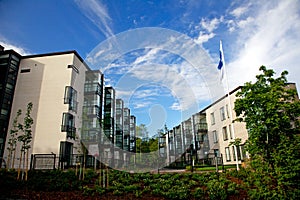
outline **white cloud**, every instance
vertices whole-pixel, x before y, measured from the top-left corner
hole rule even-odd
[[[298,66],[299,64],[300,48],[300,10],[299,1],[272,1],[267,3],[263,2],[257,5],[258,10],[256,14],[250,13],[247,17],[249,23],[242,24],[245,28],[238,30],[238,37],[233,44],[237,50],[239,49],[237,56],[228,63],[228,73],[230,85],[235,86],[240,85],[249,80],[254,80],[256,73],[257,75],[259,66],[264,65],[269,68],[273,68],[278,73],[284,70],[288,70],[290,72],[289,81],[296,82],[299,86],[300,80],[300,70]]]
[[[205,30],[210,33],[214,31],[218,26],[221,21],[223,21],[223,18],[218,19],[216,18],[211,19],[211,20],[206,18],[202,18],[200,22],[201,27]]]
[[[89,19],[100,29],[103,34],[107,37],[113,36],[114,34],[112,30],[111,25],[112,20],[110,16],[109,15],[108,11],[104,4],[101,3],[101,1],[91,0],[87,1],[75,0],[76,3],[81,10],[84,14]]]
[[[242,7],[238,7],[231,11],[230,14],[237,18],[241,17],[244,13],[245,14],[248,8],[249,7],[243,6]]]
[[[178,102],[174,102],[171,106],[170,109],[175,110],[180,110],[178,111],[182,110],[181,106]]]
[[[8,42],[3,39],[0,39],[0,43],[4,48],[5,50],[9,50],[11,49],[15,51],[21,55],[23,56],[31,54],[31,53],[24,48],[19,46],[20,45],[15,45]]]
[[[216,18],[210,19],[206,18],[202,18],[198,27],[198,25],[195,26],[196,30],[199,29],[200,29],[198,37],[195,40],[195,41],[197,44],[201,44],[206,42],[210,40],[211,38],[215,37],[216,34],[214,32],[218,27],[220,23],[224,21],[224,17],[222,15],[220,18]]]
[[[215,33],[211,33],[207,34],[202,31],[201,30],[197,39],[195,39],[195,41],[196,43],[201,44],[206,42],[210,39],[214,37],[216,35]]]
[[[244,28],[249,25],[249,24],[254,22],[256,20],[252,17],[247,17],[246,19],[238,21],[237,24],[238,27],[240,28]]]
[[[116,90],[118,97],[123,99],[124,103],[129,102],[136,95],[135,91],[142,86],[146,86],[154,83],[158,85],[162,88],[167,88],[169,93],[168,99],[176,99],[178,106],[173,105],[169,100],[168,105],[164,104],[166,108],[181,109],[183,118],[188,117],[199,110],[198,105],[202,102],[207,102],[213,99],[219,98],[221,90],[216,80],[219,80],[216,68],[212,66],[212,62],[209,56],[201,45],[196,44],[194,40],[176,32],[165,29],[149,29],[138,29],[134,31],[127,31],[124,35],[118,34],[116,38],[119,42],[120,46],[125,42],[122,49],[124,56],[129,56],[129,59],[124,59],[121,55],[115,58],[121,60],[121,62],[116,62],[110,65],[103,64],[103,62],[97,62],[103,66],[108,66],[104,72],[106,77],[113,79],[117,76],[119,70],[113,68],[118,68],[117,65],[121,63],[120,67],[124,70],[122,75],[113,86]],[[153,89],[152,92],[140,93],[141,101],[137,101],[138,105],[134,106],[140,108],[147,105],[142,100],[143,94],[147,101],[155,102],[159,98],[154,98],[157,93]],[[213,30],[210,25],[209,30]],[[143,37],[144,33],[147,37]],[[98,48],[95,52],[99,52]],[[140,33],[137,35],[134,33]],[[122,61],[126,60],[126,63]]]
[[[133,104],[133,108],[135,109],[146,108],[153,104],[151,101],[135,101]]]

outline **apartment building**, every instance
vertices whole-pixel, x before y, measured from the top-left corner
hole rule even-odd
[[[170,164],[174,162],[185,164],[191,164],[192,160],[198,162],[207,158],[218,157],[218,162],[226,164],[235,164],[236,162],[234,147],[228,144],[236,138],[241,138],[241,145],[237,149],[237,155],[239,163],[247,157],[244,148],[244,144],[248,137],[248,134],[246,128],[245,123],[237,122],[232,123],[235,118],[236,120],[236,115],[233,109],[236,98],[236,94],[242,87],[238,87],[229,93],[230,100],[226,95],[197,113],[193,115],[188,119],[184,121],[177,126],[167,132],[164,137],[165,145],[161,145],[165,150],[162,151],[166,153],[166,162]]]
[[[248,138],[248,133],[246,128],[246,124],[241,122],[236,122],[232,123],[237,117],[234,111],[234,103],[236,99],[236,94],[242,87],[238,87],[230,92],[228,99],[227,95],[220,99],[203,110],[207,117],[206,117],[208,129],[208,139],[210,143],[210,148],[209,153],[214,153],[217,157],[222,155],[224,164],[236,164],[236,159],[234,146],[228,144],[236,138],[241,138],[241,145],[237,149],[237,155],[239,163],[246,158],[245,150],[243,145]]]
[[[8,153],[7,149],[10,136],[8,133],[12,126],[13,120],[20,108],[24,113],[20,117],[18,122],[22,122],[28,102],[32,102],[33,106],[31,116],[34,122],[32,129],[32,140],[29,155],[44,154],[59,155],[59,162],[63,163],[61,167],[73,164],[72,155],[87,153],[90,155],[98,157],[105,157],[111,160],[129,160],[129,156],[128,152],[135,152],[136,144],[136,135],[135,131],[136,123],[136,117],[130,114],[130,108],[124,108],[124,103],[122,99],[116,99],[115,90],[113,87],[104,87],[104,75],[98,70],[91,70],[76,51],[68,51],[22,56],[12,50],[6,50],[0,45],[0,153],[1,163],[8,158]],[[20,152],[20,146],[17,146],[16,152]]]
[[[82,115],[83,109],[85,76],[86,72],[90,70],[76,51],[66,51],[53,53],[23,56],[21,62],[11,112],[11,119],[9,125],[10,129],[12,126],[12,120],[15,116],[18,109],[22,109],[25,113],[27,104],[32,101],[33,107],[31,115],[34,121],[32,128],[32,138],[30,154],[58,154],[63,162],[68,161],[71,154],[75,153],[75,147],[79,146],[80,131],[82,124]],[[18,145],[17,151],[21,148]]]
[[[107,161],[109,165],[116,167],[120,167],[125,163],[129,163],[131,152],[135,152],[135,148],[136,134],[135,130],[136,128],[136,120],[135,116],[129,114],[131,109],[124,107],[124,101],[121,99],[116,99],[116,93],[113,87],[105,87],[104,98],[104,118],[103,129],[105,137],[102,144],[102,157]]]

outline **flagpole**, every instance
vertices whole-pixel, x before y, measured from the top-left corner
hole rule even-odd
[[[220,45],[221,59],[223,63],[223,68],[224,76],[226,83],[226,90],[228,101],[228,107],[230,111],[229,113],[231,121],[231,131],[233,138],[233,140],[235,140],[235,136],[234,125],[233,120],[233,116],[232,112],[233,112],[231,104],[230,95],[229,86],[228,82],[226,66],[225,62],[223,49],[222,46],[222,42],[220,39]],[[239,170],[238,156],[237,153],[237,147],[234,143],[234,148],[236,163],[236,169]]]

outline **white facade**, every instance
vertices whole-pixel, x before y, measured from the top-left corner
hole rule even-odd
[[[210,150],[209,153],[214,153],[220,155],[222,154],[224,164],[234,164],[236,163],[235,159],[233,145],[229,146],[230,141],[231,143],[236,138],[241,138],[241,146],[248,138],[248,133],[246,129],[245,123],[241,122],[236,122],[232,123],[236,118],[236,114],[234,111],[234,103],[236,99],[236,93],[240,90],[238,88],[230,93],[230,106],[229,103],[229,99],[227,96],[222,98],[214,103],[202,112],[206,112],[207,127],[210,146]],[[240,160],[245,159],[243,153],[242,148],[240,145],[238,152]]]
[[[78,136],[82,122],[81,116],[84,99],[84,90],[85,72],[88,68],[82,61],[78,54],[74,51],[57,53],[36,55],[30,56],[25,56],[21,61],[12,108],[11,117],[8,129],[12,129],[12,122],[16,115],[18,109],[22,109],[23,113],[18,122],[23,122],[23,118],[26,111],[26,107],[29,102],[33,102],[33,107],[31,115],[33,119],[34,123],[32,127],[32,137],[31,147],[29,154],[60,154],[60,142],[68,141],[76,146],[77,137],[67,137],[67,133],[62,131],[62,123],[63,113],[68,113],[74,116],[74,128],[76,128],[76,134]],[[70,109],[70,105],[65,102],[66,86],[71,86],[77,93],[74,100],[77,109]],[[7,157],[7,150],[4,156]],[[19,146],[16,152],[19,152]],[[9,133],[7,140],[9,139]],[[74,147],[74,153],[76,153]]]

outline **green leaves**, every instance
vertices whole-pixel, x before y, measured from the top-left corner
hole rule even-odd
[[[18,142],[19,140],[22,144],[21,151],[25,151],[31,148],[30,143],[32,139],[32,132],[31,127],[33,124],[33,120],[31,116],[31,113],[33,105],[31,101],[29,104],[28,102],[26,113],[24,119],[23,124],[18,123],[18,129],[23,132],[23,134],[18,136]]]
[[[300,102],[296,98],[296,91],[293,85],[288,85],[286,77],[288,71],[283,71],[278,78],[274,78],[274,71],[261,65],[260,70],[262,74],[256,76],[257,79],[255,83],[247,82],[237,95],[238,98],[235,103],[235,110],[239,118],[237,120],[245,122],[248,131],[249,137],[245,147],[251,156],[251,165],[255,172],[266,179],[272,177],[268,184],[272,184],[269,188],[277,190],[276,194],[287,194],[283,191],[292,190],[291,185],[295,184],[295,180],[299,180],[299,162],[294,162],[300,159],[299,152],[300,146],[299,140],[300,126],[299,128],[300,107]],[[258,187],[266,187],[261,183],[257,184],[258,194],[262,194],[263,190]],[[270,195],[275,195],[271,191]],[[269,173],[263,173],[267,171]]]

